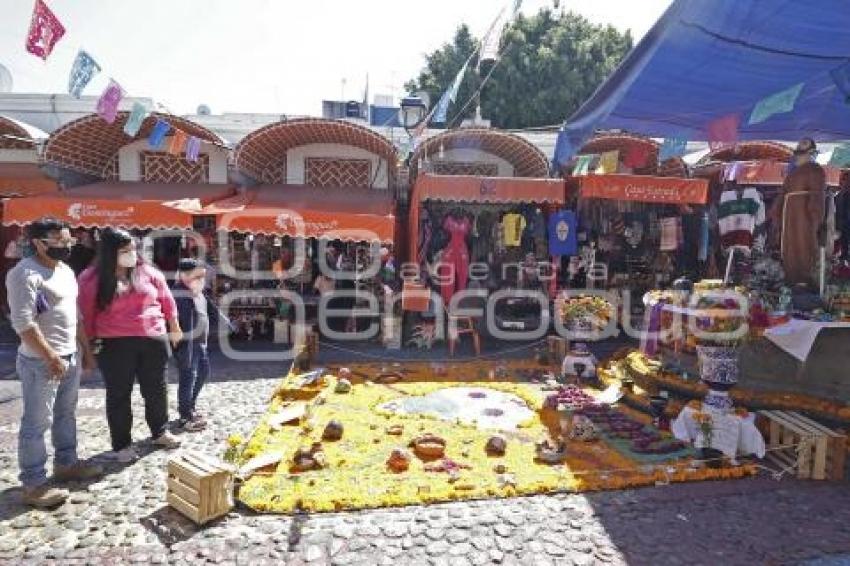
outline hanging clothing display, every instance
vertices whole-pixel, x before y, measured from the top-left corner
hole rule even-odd
[[[741,189],[736,188],[724,190],[721,195],[718,207],[718,223],[721,245],[725,248],[740,246],[752,248],[757,230],[761,229],[765,221],[765,208],[763,200],[758,190],[752,186]]]
[[[465,289],[467,284],[470,260],[466,242],[466,238],[471,229],[471,222],[467,217],[457,218],[453,216],[447,216],[443,223],[443,229],[447,231],[450,236],[449,242],[445,249],[439,266],[441,279],[441,294],[445,304],[448,305],[454,293]]]
[[[509,213],[504,215],[502,221],[502,225],[504,232],[504,245],[507,247],[519,247],[522,242],[522,238],[527,222],[523,215],[516,213]]]
[[[571,256],[576,254],[578,249],[577,234],[577,220],[574,211],[570,210],[562,210],[550,215],[548,226],[548,235],[549,253],[553,256]]]

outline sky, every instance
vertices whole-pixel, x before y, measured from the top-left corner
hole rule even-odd
[[[45,0],[68,30],[46,62],[26,52],[24,46],[34,0],[0,0],[0,61],[13,75],[13,93],[67,93],[68,73],[79,48],[87,50],[104,69],[83,92],[88,95],[99,95],[111,76],[131,95],[152,98],[177,114],[193,113],[200,103],[208,104],[213,113],[246,112],[319,115],[322,99],[362,99],[368,73],[370,94],[404,95],[403,85],[424,66],[424,55],[450,40],[457,26],[464,22],[480,37],[507,0],[433,0],[416,4],[394,0],[170,0]],[[562,7],[582,14],[595,23],[610,24],[623,31],[630,29],[635,40],[641,38],[668,6],[671,0],[561,0]],[[529,15],[544,6],[552,6],[553,0],[524,0],[522,11]]]

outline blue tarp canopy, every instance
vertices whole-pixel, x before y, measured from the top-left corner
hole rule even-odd
[[[564,125],[555,152],[555,162],[564,163],[596,129],[620,129],[655,137],[676,137],[691,140],[708,140],[707,126],[716,120],[736,113],[739,118],[739,139],[797,140],[806,135],[822,141],[850,138],[850,87],[839,75],[844,71],[850,84],[850,0],[676,0],[618,68]],[[771,116],[763,122],[751,125],[747,123],[757,102],[800,83],[804,83],[792,111]]]

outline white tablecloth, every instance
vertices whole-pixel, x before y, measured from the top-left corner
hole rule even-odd
[[[711,442],[711,447],[723,452],[725,456],[734,459],[738,454],[745,455],[754,454],[760,458],[765,456],[765,441],[755,425],[755,417],[752,413],[743,418],[735,414],[725,415],[713,413],[713,430]],[[700,425],[695,422],[693,416],[697,411],[686,405],[671,425],[671,431],[675,437],[682,441],[693,442],[696,448],[706,448]]]
[[[801,362],[805,362],[821,329],[828,328],[850,328],[850,323],[832,322],[819,322],[793,319],[788,322],[765,330],[764,334],[766,338]]]

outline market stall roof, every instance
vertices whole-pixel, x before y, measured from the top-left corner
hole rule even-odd
[[[51,134],[47,142],[44,153],[45,162],[64,168],[101,178],[107,178],[107,170],[111,168],[120,148],[136,140],[148,138],[158,119],[162,119],[190,135],[211,143],[224,144],[223,140],[210,130],[200,125],[180,117],[166,114],[152,113],[146,118],[137,134],[132,138],[124,132],[124,126],[129,116],[129,112],[123,111],[118,113],[116,120],[111,125],[95,113],[68,123]]]
[[[48,137],[46,133],[28,124],[4,115],[0,115],[0,149],[33,149],[38,141]]]
[[[267,125],[251,133],[241,140],[234,150],[234,165],[237,170],[262,183],[273,184],[281,182],[280,174],[287,151],[293,148],[309,144],[340,144],[357,147],[386,159],[390,173],[390,178],[394,178],[397,167],[397,156],[395,147],[388,139],[366,127],[348,121],[314,118],[299,118],[279,122]]]
[[[565,187],[563,179],[535,178],[519,178],[436,175],[424,173],[417,178],[413,188],[411,209],[421,201],[434,200],[466,202],[507,203],[514,202],[563,203],[565,199]]]
[[[733,177],[738,185],[776,186],[782,185],[787,174],[788,164],[784,162],[772,160],[756,160],[754,161],[738,161],[733,164],[715,161],[702,164],[692,169],[695,177],[720,180],[725,177],[724,172],[729,175],[730,169],[734,169]],[[828,187],[840,187],[842,170],[829,166],[823,166],[826,177],[826,183]]]
[[[417,178],[412,190],[408,230],[408,258],[412,260],[417,257],[421,203],[428,200],[482,203],[545,203],[560,204],[565,201],[565,180],[558,178],[519,178],[437,175],[423,173]]]
[[[660,177],[640,175],[629,175],[610,174],[606,175],[593,175],[578,177],[572,177],[571,181],[578,183],[581,198],[596,198],[660,204],[705,204],[708,199],[709,182],[705,179],[689,179],[673,177]]]
[[[192,229],[194,215],[199,214],[205,204],[233,195],[235,186],[222,184],[158,184],[135,182],[100,182],[63,191],[52,195],[4,200],[3,225],[24,225],[44,216],[52,216],[75,227],[121,227],[131,229]]]
[[[612,151],[619,151],[622,159],[631,149],[639,149],[646,154],[646,165],[635,170],[633,173],[651,175],[657,171],[659,144],[655,141],[647,137],[622,133],[610,133],[608,134],[598,134],[582,146],[579,153],[584,154],[597,154]]]
[[[786,161],[790,161],[793,153],[792,149],[786,145],[778,142],[758,140],[759,141],[748,141],[740,142],[732,146],[722,147],[708,153],[708,154],[700,160],[704,162],[717,161],[725,162],[736,161],[771,160]]]
[[[217,229],[222,230],[249,233],[335,240],[393,243],[396,225],[395,208],[390,192],[385,190],[358,188],[318,188],[289,185],[260,185],[230,198],[215,202],[204,208],[203,213],[217,216]]]
[[[58,192],[58,187],[56,181],[47,175],[34,163],[8,163],[0,162],[0,197],[17,197]]]
[[[850,116],[845,95],[829,73],[847,64],[850,51],[850,11],[845,0],[801,0],[793,2],[723,0],[701,1],[676,0],[607,80],[564,124],[555,152],[555,162],[564,163],[596,129],[620,129],[657,137],[673,137],[706,141],[709,124],[733,114],[739,117],[738,139],[796,140],[807,135],[823,141],[850,137]],[[756,124],[747,123],[755,105],[762,99],[800,84],[804,84],[790,112],[775,114]]]
[[[549,164],[545,155],[535,146],[525,139],[515,134],[496,129],[484,128],[463,128],[454,130],[448,130],[427,139],[419,145],[410,160],[410,179],[416,179],[420,160],[438,154],[440,150],[463,149],[477,149],[500,157],[513,165],[515,177],[549,177]]]

